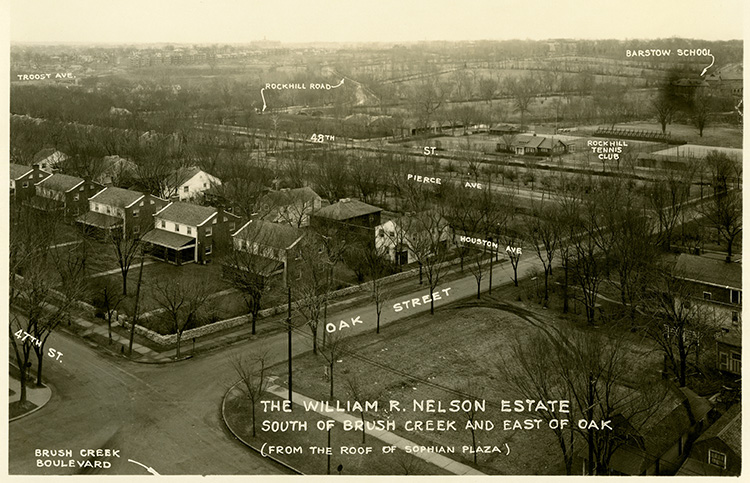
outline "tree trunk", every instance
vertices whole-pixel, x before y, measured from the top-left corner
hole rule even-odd
[[[317,355],[317,329],[311,329],[312,334],[313,348],[313,354],[316,355]]]
[[[108,322],[108,335],[110,343],[111,343],[112,339],[112,335],[111,322],[112,315],[113,314],[109,313],[107,318]]]
[[[176,352],[175,359],[179,359],[180,355],[180,345],[182,333],[181,331],[177,333],[176,348]]]
[[[376,334],[379,334],[380,326],[380,311],[375,311],[377,312],[376,327]]]
[[[38,361],[37,368],[37,372],[36,385],[38,386],[42,386],[42,372],[44,355],[43,351],[43,347],[38,351],[35,350],[37,357]]]
[[[568,278],[569,274],[568,273],[568,266],[567,261],[564,265],[564,274],[563,297],[563,313],[568,313],[569,309]]]
[[[140,295],[140,291],[142,280],[143,267],[144,263],[144,259],[142,256],[139,271],[139,276],[137,285],[136,296],[134,307],[133,317],[131,323],[130,335],[129,342],[129,356],[132,356],[132,350],[134,341],[134,337],[135,327],[137,323],[138,319],[138,308]]]
[[[361,418],[363,424],[362,435],[362,444],[365,444],[365,434],[366,436],[365,423],[364,412],[360,412]]]
[[[123,293],[122,291],[123,296],[127,296],[127,270],[121,270],[122,281],[122,285]]]
[[[256,321],[257,311],[253,310],[251,313],[252,318],[251,333],[253,335],[257,334],[256,333]]]
[[[251,401],[252,409],[251,415],[252,419],[252,434],[254,438],[256,435],[256,407],[255,401]]]

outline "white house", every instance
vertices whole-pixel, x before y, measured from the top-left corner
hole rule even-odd
[[[220,179],[194,166],[189,168],[184,168],[175,172],[166,185],[164,197],[169,198],[176,198],[180,201],[187,201],[195,198],[213,186],[221,185]]]
[[[68,159],[68,156],[64,153],[54,148],[44,148],[35,154],[32,161],[32,164],[37,164],[42,171],[51,172],[55,169],[59,168],[59,164]]]
[[[436,212],[429,211],[421,213],[406,215],[399,218],[387,221],[375,227],[375,246],[379,253],[383,254],[391,261],[399,265],[405,265],[416,261],[415,250],[419,250],[420,245],[436,242],[447,244],[451,237],[449,223]]]

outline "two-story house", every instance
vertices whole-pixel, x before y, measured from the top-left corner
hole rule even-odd
[[[167,201],[149,194],[116,187],[107,187],[88,199],[89,211],[78,217],[76,221],[81,224],[107,233],[113,229],[121,229],[123,233],[142,234],[151,229],[153,222],[153,214],[167,205]]]
[[[55,173],[35,183],[35,195],[24,202],[30,206],[48,212],[58,212],[68,215],[76,216],[87,211],[88,199],[103,189],[101,184],[90,181],[85,181],[84,179],[59,173]]]
[[[245,223],[237,232],[232,235],[234,250],[244,250],[260,258],[258,263],[265,264],[264,271],[270,277],[278,274],[282,274],[282,283],[286,285],[289,273],[293,273],[296,259],[294,250],[304,235],[304,231],[285,224],[277,224],[262,220],[256,220]]]
[[[346,236],[349,241],[362,243],[367,246],[374,247],[374,237],[375,229],[381,222],[381,215],[382,209],[354,199],[346,198],[338,202],[322,208],[312,215],[310,221],[311,227],[322,234],[326,235],[333,232],[337,232]]]
[[[706,257],[687,254],[680,254],[676,262],[674,271],[675,278],[683,280],[688,286],[689,295],[693,301],[701,304],[712,312],[716,320],[723,328],[728,330],[734,327],[741,327],[742,295],[742,271],[741,264],[736,262],[728,263],[724,261]]]
[[[165,191],[162,195],[166,198],[182,201],[188,201],[194,199],[213,186],[221,184],[221,180],[197,167],[193,167],[177,169],[168,179],[165,185]]]
[[[39,165],[28,166],[12,163],[10,163],[10,192],[11,198],[20,201],[27,200],[35,195],[35,184],[50,176],[51,174],[40,169]]]
[[[205,264],[211,262],[218,247],[230,244],[230,236],[238,227],[240,219],[238,216],[213,207],[197,205],[183,202],[172,202],[153,215],[155,228],[143,236],[143,241],[149,244],[149,250],[151,254],[165,261],[179,265],[192,262]]]
[[[322,198],[309,187],[301,187],[303,188],[290,189],[272,190],[267,193],[260,199],[259,206],[259,211],[262,219],[274,223],[284,223],[296,228],[308,226],[310,222],[310,215],[320,209],[322,205]]]

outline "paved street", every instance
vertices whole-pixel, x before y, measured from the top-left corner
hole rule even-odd
[[[230,363],[232,356],[267,350],[272,363],[286,360],[287,335],[282,333],[263,339],[235,344],[228,348],[182,362],[160,365],[139,364],[102,355],[77,338],[56,332],[45,346],[64,352],[61,363],[45,360],[45,379],[53,390],[52,400],[40,411],[10,424],[9,451],[9,473],[14,474],[70,474],[75,469],[36,468],[35,449],[70,449],[77,453],[82,449],[110,448],[122,450],[120,459],[112,459],[112,469],[98,471],[108,474],[147,474],[143,468],[126,460],[131,459],[152,467],[161,474],[280,474],[284,471],[275,464],[262,458],[232,438],[220,418],[220,402],[225,392],[236,381]],[[429,310],[429,304],[394,312],[393,303],[426,295],[427,287],[408,294],[397,294],[383,310],[380,330],[387,330],[387,323]],[[470,274],[440,287],[451,295],[435,302],[436,308],[463,298],[476,296],[476,282]],[[363,323],[342,331],[348,335],[375,328],[375,308],[349,308],[328,318],[333,321],[346,320],[359,316]],[[312,349],[308,329],[294,334],[294,353],[299,354]],[[512,270],[509,263],[495,266],[493,284],[511,283]],[[519,268],[519,278],[541,263],[529,252],[523,256]]]

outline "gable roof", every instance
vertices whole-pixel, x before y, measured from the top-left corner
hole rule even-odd
[[[167,220],[177,222],[181,224],[193,226],[200,226],[213,216],[217,214],[218,210],[214,207],[197,205],[185,202],[172,202],[154,215]]]
[[[75,188],[85,181],[81,178],[58,173],[55,173],[39,182],[35,185],[45,188],[51,189],[57,191],[67,192]]]
[[[190,166],[192,167],[180,168],[175,171],[169,176],[167,180],[167,184],[171,186],[180,186],[188,181],[201,172],[205,173],[208,177],[218,179],[216,177],[196,166]]]
[[[119,207],[126,208],[145,196],[143,193],[126,189],[114,187],[107,187],[89,199],[100,203]]]
[[[10,163],[10,179],[16,180],[22,177],[32,171],[33,171],[33,167],[12,163]]]
[[[32,160],[32,164],[38,162],[48,158],[54,154],[57,154],[57,157],[66,157],[66,155],[55,148],[43,148],[35,154]]]
[[[232,236],[247,240],[259,242],[259,244],[276,248],[289,249],[300,239],[305,235],[303,231],[285,224],[279,224],[270,222],[263,220],[255,220],[247,223],[242,227]]]
[[[379,213],[383,209],[361,202],[362,201],[347,198],[323,208],[322,208],[313,215],[340,221],[374,213]]]
[[[308,202],[322,199],[321,197],[310,188],[311,187],[305,187],[278,191],[272,190],[265,194],[261,202],[262,203],[267,203],[273,206],[286,206],[292,204],[297,201]]]
[[[730,447],[736,454],[741,455],[741,442],[742,438],[741,433],[741,404],[738,403],[733,406],[702,434],[696,441],[696,443],[717,437]]]
[[[737,290],[741,290],[742,286],[742,268],[740,263],[728,263],[722,260],[713,259],[705,257],[687,254],[683,253],[678,256],[675,267],[675,277],[708,284],[721,287],[731,288]]]

